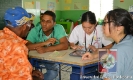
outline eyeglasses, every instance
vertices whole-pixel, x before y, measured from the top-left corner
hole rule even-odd
[[[110,23],[115,21],[112,21],[108,22],[110,21],[104,22],[103,20],[103,26],[105,26],[105,24]]]

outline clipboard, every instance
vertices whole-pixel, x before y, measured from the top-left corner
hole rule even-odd
[[[68,55],[72,56],[77,57],[82,57],[82,55],[86,52],[82,50],[76,50],[72,52]]]

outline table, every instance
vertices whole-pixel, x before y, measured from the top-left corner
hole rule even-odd
[[[40,59],[43,61],[49,61],[52,62],[50,61],[55,62],[59,64],[64,64],[76,67],[79,67],[80,69],[80,80],[84,80],[83,76],[85,75],[85,71],[84,71],[86,67],[88,67],[97,66],[98,62],[98,59],[96,59],[89,61],[91,60],[86,60],[82,61],[81,58],[82,57],[75,57],[68,55],[74,50],[69,49],[67,50],[57,51],[60,53],[65,54],[61,57],[56,56],[58,57],[53,57],[50,55],[54,53],[53,52],[49,52],[41,54],[40,54],[36,51],[35,50],[31,51],[29,51],[29,55],[28,53],[29,58],[33,58]]]

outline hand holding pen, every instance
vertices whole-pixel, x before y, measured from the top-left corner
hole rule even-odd
[[[87,48],[89,48],[89,52],[92,51],[92,52],[96,52],[97,50],[98,49],[94,46],[92,45],[88,45],[90,46]]]
[[[70,47],[75,50],[80,50],[84,48],[84,46],[75,45],[74,43],[70,43]]]

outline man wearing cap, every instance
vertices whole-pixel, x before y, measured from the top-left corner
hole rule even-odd
[[[24,45],[28,42],[24,40],[20,37],[25,37],[27,34],[30,28],[29,17],[28,13],[21,7],[15,7],[13,8],[9,8],[6,12],[4,16],[4,18],[6,25],[3,30],[0,30],[0,80],[32,80],[32,75],[31,77],[32,71],[32,67],[27,57],[28,53],[28,48]]]
[[[33,21],[35,17],[35,15],[31,13],[27,13],[29,14],[29,21],[28,22],[30,23],[30,27],[29,32],[34,26]],[[25,37],[22,38],[26,40],[27,36]]]
[[[33,28],[32,29],[29,33],[27,37],[28,43],[26,44],[29,50],[37,50],[38,53],[43,53],[55,51],[68,49],[68,41],[66,37],[67,35],[63,26],[59,24],[56,24],[55,20],[56,16],[54,12],[50,11],[45,11],[47,12],[44,12],[41,18],[40,24],[37,26]],[[47,71],[44,76],[44,79],[47,80],[53,80],[58,74],[58,65],[54,63],[46,62],[44,64],[45,68],[46,66]]]
[[[31,25],[30,31],[34,26],[33,21],[35,17],[36,16],[32,13],[28,13],[30,17],[30,21]]]

